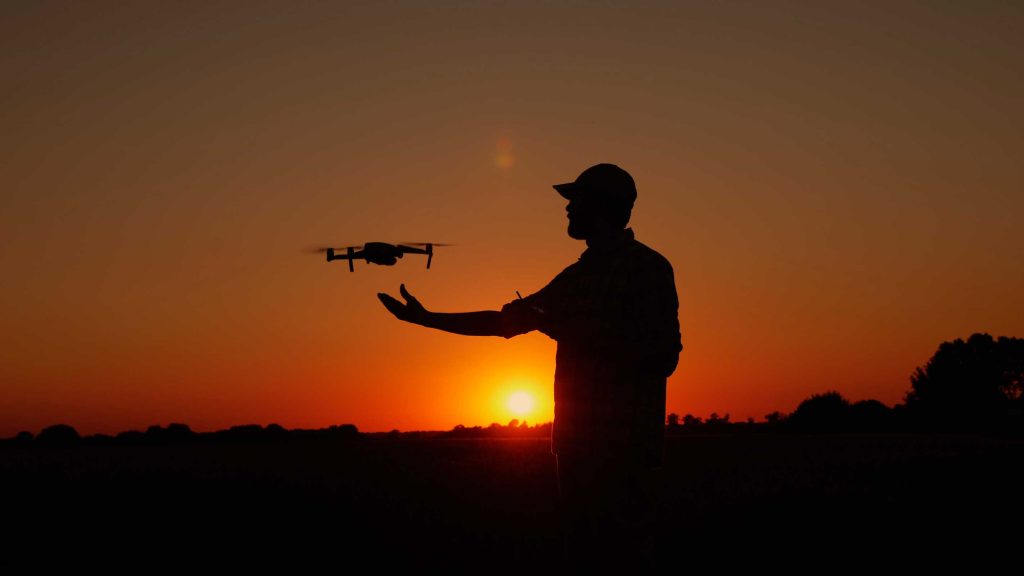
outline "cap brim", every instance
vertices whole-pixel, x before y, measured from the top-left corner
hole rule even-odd
[[[577,190],[577,186],[575,186],[575,183],[565,183],[561,184],[556,184],[552,186],[560,195],[569,200],[571,200],[575,194]]]

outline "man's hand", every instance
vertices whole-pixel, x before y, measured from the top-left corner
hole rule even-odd
[[[400,286],[400,294],[407,302],[404,304],[386,293],[378,293],[377,296],[388,310],[396,317],[401,320],[416,324],[422,325],[425,321],[428,312],[417,299],[406,290],[403,282]]]

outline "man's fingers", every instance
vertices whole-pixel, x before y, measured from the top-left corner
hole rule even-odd
[[[404,283],[400,285],[400,292],[403,297],[408,302],[413,303],[417,302],[416,298],[409,293],[406,289]]]
[[[388,310],[393,314],[397,316],[401,314],[405,307],[401,302],[389,295],[384,293],[378,293],[377,296]]]

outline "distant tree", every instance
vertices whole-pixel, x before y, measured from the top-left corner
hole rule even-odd
[[[793,413],[787,420],[787,424],[796,430],[820,432],[844,430],[849,428],[850,404],[838,391],[829,391],[822,394],[815,394],[801,402]]]
[[[857,401],[851,405],[849,411],[849,419],[852,428],[862,431],[879,431],[891,429],[893,424],[892,410],[880,401],[872,399]]]
[[[723,416],[719,416],[716,412],[712,412],[708,417],[704,424],[704,429],[711,431],[721,431],[730,428],[730,415],[726,414]]]
[[[693,415],[689,413],[683,416],[683,427],[695,428],[702,425],[702,419]]]
[[[124,445],[134,445],[143,444],[146,440],[146,436],[143,432],[136,430],[120,431],[115,437],[115,442]]]
[[[279,424],[275,423],[271,423],[265,427],[265,431],[267,435],[273,438],[278,439],[286,438],[288,435],[288,430]]]
[[[772,424],[776,424],[783,420],[784,416],[781,412],[777,411],[773,411],[772,413],[767,414],[764,418],[767,423]]]
[[[245,425],[235,425],[226,430],[218,431],[217,438],[231,442],[255,442],[264,441],[267,439],[262,426],[255,424],[249,424]]]
[[[98,433],[93,435],[87,436],[82,438],[82,442],[88,444],[106,446],[113,445],[117,443],[114,437],[107,434]]]
[[[152,425],[146,429],[145,436],[147,442],[157,444],[176,443],[187,442],[194,439],[194,434],[187,425],[178,423],[173,423],[164,428],[158,425]]]
[[[709,416],[707,420],[706,424],[713,425],[725,424],[729,423],[730,417],[728,413],[720,417],[716,412],[712,412]]]
[[[80,440],[80,435],[72,426],[64,424],[58,424],[42,429],[36,438],[36,442],[43,445],[57,447],[65,447],[77,445]]]
[[[187,424],[179,423],[170,423],[166,429],[166,433],[169,439],[173,441],[186,441],[192,439],[194,433]]]
[[[673,428],[679,426],[679,415],[675,413],[670,413],[667,417],[667,425]]]
[[[507,428],[511,429],[515,429],[519,427],[519,420],[517,419],[513,419],[508,423]]]
[[[1024,339],[1004,337],[996,339],[986,333],[975,333],[965,341],[960,339],[950,342],[943,342],[925,366],[917,368],[911,378],[911,388],[905,398],[908,411],[930,424],[945,427],[977,427],[1004,418],[1015,405],[1018,409],[1024,400]]]
[[[339,438],[354,439],[360,436],[357,426],[353,424],[343,424],[339,425],[333,425],[328,428],[328,432],[332,437]]]

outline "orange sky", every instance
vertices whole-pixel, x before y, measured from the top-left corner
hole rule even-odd
[[[537,332],[512,339],[463,337],[400,323],[374,297],[405,284],[430,309],[446,312],[491,309],[540,288],[586,248],[566,235],[565,201],[550,188],[598,162],[614,162],[632,172],[640,192],[631,223],[638,239],[668,256],[675,270],[685,351],[668,385],[668,412],[730,413],[735,420],[788,410],[812,393],[836,389],[849,398],[900,402],[914,367],[926,362],[940,342],[980,332],[1024,337],[1024,268],[1021,264],[1024,7],[1002,2],[753,3],[619,2],[368,2],[306,3],[238,1],[175,4],[11,3],[0,4],[0,307],[0,438],[63,421],[85,433],[110,432],[178,421],[204,431],[248,422],[310,428],[351,421],[362,430],[443,429],[512,419],[505,400],[516,390],[531,389],[542,405],[531,421],[549,420],[555,343]],[[328,265],[303,247],[373,241],[449,241],[427,272],[423,258],[407,257],[395,267]]]

